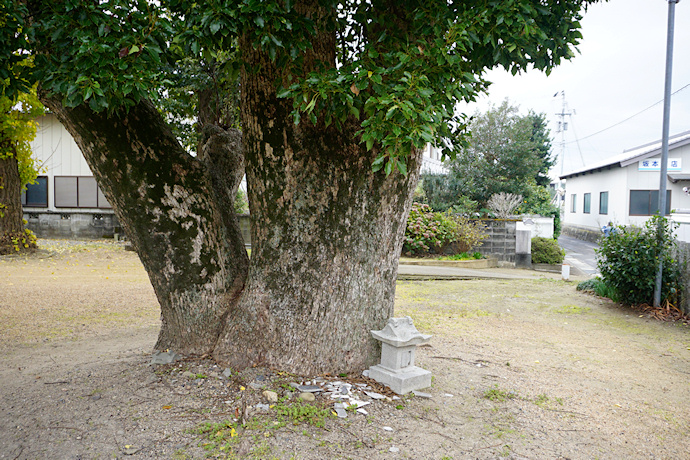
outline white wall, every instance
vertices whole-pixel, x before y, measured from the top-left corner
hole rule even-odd
[[[588,174],[567,179],[565,190],[565,206],[562,220],[564,224],[576,225],[598,229],[610,222],[617,224],[624,224],[627,218],[629,193],[627,189],[625,170],[616,166],[611,169],[592,174]],[[608,214],[599,214],[600,192],[608,192]],[[590,213],[586,214],[583,210],[585,193],[591,193]],[[576,206],[575,213],[571,212],[572,194],[576,194]]]
[[[32,144],[32,148],[35,158],[39,164],[43,164],[46,172],[40,175],[59,176],[93,176],[79,148],[72,137],[54,115],[50,114],[38,119],[39,126],[36,137]]]
[[[55,176],[93,176],[77,144],[69,133],[53,114],[48,114],[37,119],[38,127],[36,137],[31,144],[34,158],[39,168],[39,176],[48,176],[48,208],[26,208],[25,212],[37,211],[46,209],[54,212],[67,213],[71,211],[83,211],[85,208],[62,208],[58,209],[54,206]]]

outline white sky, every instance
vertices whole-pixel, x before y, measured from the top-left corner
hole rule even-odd
[[[614,125],[662,100],[664,95],[664,84],[668,7],[667,0],[612,0],[590,6],[581,22],[583,38],[579,47],[580,54],[554,70],[549,77],[535,70],[515,77],[503,71],[491,71],[487,78],[495,83],[489,89],[490,94],[467,108],[468,113],[485,111],[490,104],[498,105],[506,98],[525,113],[530,109],[547,115],[553,139],[553,153],[561,157],[561,134],[556,132],[558,118],[555,114],[561,112],[563,101],[560,92],[565,91],[566,112],[575,112],[570,118],[565,136],[564,172],[576,170],[640,145],[659,140],[662,134],[663,102],[619,125],[594,136],[588,136]],[[675,29],[672,92],[690,84],[690,0],[681,0],[675,7]],[[671,136],[690,129],[690,86],[672,97],[670,132]],[[552,176],[561,174],[560,162],[552,172]]]

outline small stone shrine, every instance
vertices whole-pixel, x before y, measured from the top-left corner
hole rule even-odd
[[[381,331],[371,331],[373,337],[382,342],[381,364],[375,365],[369,369],[369,377],[389,387],[396,393],[401,395],[416,390],[431,386],[431,372],[415,366],[415,351],[417,346],[428,342],[432,335],[423,335],[416,329],[411,318],[407,316],[402,318],[390,318],[386,326]]]

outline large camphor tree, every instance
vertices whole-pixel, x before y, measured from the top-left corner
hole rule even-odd
[[[20,59],[24,52],[35,56],[35,72],[20,78],[11,78],[0,68],[6,91],[38,79],[43,99],[74,137],[147,270],[161,306],[162,326],[156,347],[186,354],[212,353],[217,360],[234,367],[264,365],[300,373],[358,371],[375,361],[379,350],[368,331],[381,328],[392,314],[398,261],[407,216],[420,165],[420,149],[429,141],[453,150],[446,142],[461,141],[465,117],[456,113],[457,102],[471,101],[488,87],[482,72],[498,65],[518,73],[531,67],[546,71],[574,54],[582,8],[595,0],[372,0],[368,1],[288,0],[181,1],[87,0],[52,1],[0,0],[2,58]],[[226,75],[239,75],[241,132],[227,127],[209,108],[230,97],[212,91],[199,98],[200,140],[196,157],[185,151],[152,101],[182,55],[211,63],[226,55],[234,58],[222,63]],[[231,204],[242,173],[246,172],[251,216],[252,260],[248,259]]]

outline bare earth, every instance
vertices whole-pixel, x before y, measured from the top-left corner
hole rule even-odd
[[[690,329],[686,324],[661,323],[575,290],[575,284],[547,278],[541,280],[404,282],[398,284],[396,316],[411,315],[420,331],[434,335],[429,346],[418,349],[417,364],[433,372],[432,399],[412,396],[395,399],[381,387],[359,376],[291,376],[276,370],[256,369],[223,377],[223,369],[207,359],[187,359],[171,365],[149,365],[158,327],[159,308],[147,277],[136,255],[113,243],[79,243],[42,240],[41,251],[28,257],[0,257],[0,459],[170,458],[421,459],[559,459],[686,459],[690,457]],[[309,383],[316,377],[320,385],[337,381],[388,395],[388,399],[374,400],[357,390],[367,415],[349,411],[346,419],[329,415],[334,401],[320,393],[311,407],[328,409],[312,417],[313,424],[296,421],[300,414],[315,413],[295,404],[290,383]],[[282,400],[266,408],[261,386],[276,391]],[[204,435],[208,422],[221,423]]]

